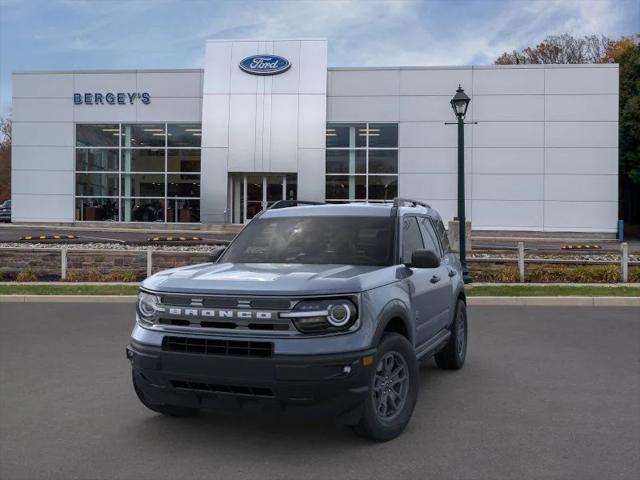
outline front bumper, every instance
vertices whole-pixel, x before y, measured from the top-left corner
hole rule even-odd
[[[368,391],[369,378],[373,363],[364,364],[363,359],[375,354],[375,349],[350,353],[313,355],[274,355],[270,357],[238,357],[227,355],[211,355],[166,351],[160,347],[141,344],[132,339],[127,349],[127,357],[131,362],[136,383],[150,403],[210,409],[245,408],[265,412],[308,415],[306,416],[344,416],[357,415],[357,411]]]

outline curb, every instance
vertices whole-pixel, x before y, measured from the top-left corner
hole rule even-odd
[[[467,301],[470,306],[589,306],[596,307],[601,306],[640,307],[640,297],[494,297],[489,296],[485,297],[468,297]],[[0,295],[0,303],[111,303],[128,304],[137,302],[137,296],[131,295]]]
[[[483,297],[480,296],[476,297],[467,297],[468,304],[474,306],[629,306],[640,306],[640,297],[609,297],[605,296],[597,297],[581,297],[577,296],[561,297],[546,297],[542,296],[536,297],[503,297],[489,296]]]
[[[465,288],[472,289],[476,287],[596,287],[598,288],[603,287],[610,288],[633,287],[640,287],[640,283],[636,282],[621,283],[572,283],[554,282],[544,283],[536,282],[528,283],[530,282],[523,283],[513,282],[509,283],[499,282],[473,282],[473,283],[465,285]]]
[[[28,286],[32,285],[41,286],[56,286],[60,285],[65,286],[108,286],[130,286],[134,287],[139,286],[140,282],[137,281],[133,282],[89,282],[53,281],[40,281],[28,282],[6,281],[0,281],[0,286]]]
[[[0,303],[135,303],[138,297],[134,295],[0,295]]]

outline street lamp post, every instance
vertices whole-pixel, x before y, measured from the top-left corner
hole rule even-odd
[[[470,100],[460,85],[450,102],[453,110],[457,118],[458,136],[458,211],[459,233],[459,255],[461,264],[463,271],[463,277],[464,283],[471,283],[472,279],[468,271],[466,259],[466,236],[465,193],[464,135],[464,120]]]

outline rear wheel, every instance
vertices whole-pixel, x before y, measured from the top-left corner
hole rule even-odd
[[[462,368],[465,362],[467,346],[467,319],[466,304],[459,298],[456,308],[456,316],[451,327],[451,336],[446,346],[435,355],[435,360],[438,367],[442,369],[453,370]]]
[[[144,406],[153,411],[165,415],[175,417],[187,417],[196,415],[199,413],[199,409],[195,408],[184,407],[173,405],[151,403],[137,383],[136,374],[132,371],[132,378],[134,389],[140,401]]]
[[[369,385],[369,394],[365,400],[362,417],[355,429],[358,434],[376,441],[388,441],[400,435],[410,420],[415,406],[418,390],[418,382],[417,363],[413,347],[406,338],[398,334],[385,334],[380,344],[374,361],[375,367],[372,373]]]

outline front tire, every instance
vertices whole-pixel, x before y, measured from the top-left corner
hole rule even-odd
[[[398,334],[385,334],[378,348],[374,361],[374,366],[369,385],[369,394],[365,400],[361,420],[355,427],[355,431],[360,435],[375,441],[388,441],[398,436],[403,432],[411,417],[416,403],[418,391],[418,373],[417,362],[413,348],[409,341],[404,337]]]
[[[135,372],[132,372],[132,380],[135,392],[140,401],[144,406],[153,411],[167,416],[176,417],[188,417],[197,415],[199,413],[199,409],[195,408],[184,407],[173,405],[151,403],[144,394],[144,393],[138,385]]]
[[[438,367],[447,370],[457,370],[462,368],[466,359],[467,341],[467,318],[466,305],[464,301],[459,299],[456,306],[456,315],[451,327],[451,336],[446,346],[435,355],[435,360]]]

